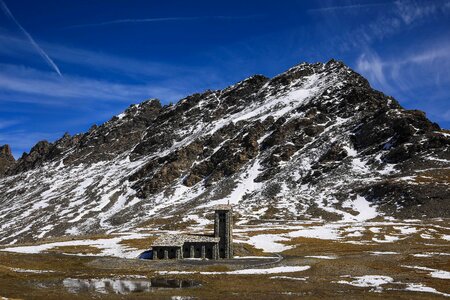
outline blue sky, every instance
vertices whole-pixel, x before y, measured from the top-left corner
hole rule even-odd
[[[445,128],[450,128],[450,0],[400,1],[230,1],[142,1],[134,0],[48,1],[0,0],[0,144],[10,144],[16,159],[40,140],[54,141],[66,132],[74,134],[86,131],[93,124],[100,124],[133,104],[151,98],[158,98],[164,103],[175,102],[184,96],[207,89],[223,88],[254,74],[273,76],[300,62],[325,62],[332,58],[341,60],[367,78],[373,87],[395,97],[404,107],[424,110],[430,119]]]

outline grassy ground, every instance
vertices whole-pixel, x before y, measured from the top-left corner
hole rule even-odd
[[[102,252],[99,248],[87,245],[83,246],[58,246],[51,249],[44,251],[48,253],[71,254],[83,254],[81,255],[98,254]]]
[[[157,238],[157,236],[152,236],[150,237],[124,240],[119,243],[126,246],[128,246],[126,247],[142,250],[147,250]]]
[[[173,296],[193,297],[203,299],[294,299],[302,297],[314,299],[342,298],[350,299],[439,299],[445,296],[433,293],[406,291],[407,284],[421,284],[440,292],[450,294],[449,279],[432,278],[429,271],[405,266],[418,266],[450,272],[450,256],[444,254],[450,254],[450,243],[441,237],[450,233],[445,221],[436,226],[430,226],[423,222],[419,225],[413,225],[418,231],[391,243],[376,243],[371,240],[383,234],[400,236],[399,229],[392,225],[376,225],[378,233],[366,229],[360,237],[351,239],[362,244],[350,243],[350,239],[330,240],[300,237],[281,242],[292,248],[281,253],[284,259],[275,265],[261,266],[261,268],[269,268],[281,266],[311,266],[308,270],[293,273],[249,275],[209,274],[184,274],[162,275],[157,272],[170,270],[220,272],[253,267],[242,265],[220,263],[204,265],[198,262],[158,262],[129,259],[68,255],[61,252],[73,254],[80,253],[88,254],[97,251],[88,246],[57,247],[40,254],[24,254],[0,252],[0,297],[24,299],[83,299],[87,298],[106,299],[169,299]],[[64,286],[63,281],[68,278],[86,280],[108,278],[117,279],[142,280],[156,278],[196,280],[202,286],[189,288],[155,289],[148,292],[123,294],[104,294],[93,291],[75,293]],[[382,290],[373,287],[361,287],[340,283],[338,281],[352,282],[357,276],[379,275],[392,277],[394,282],[382,285]],[[240,243],[235,246],[237,256],[268,255],[250,245]],[[146,249],[154,237],[122,241],[127,248]],[[249,231],[248,237],[258,234],[286,234],[287,230],[265,229]],[[307,256],[326,256],[333,259],[316,258]],[[431,238],[424,238],[422,233],[433,234]],[[375,255],[374,253],[387,252],[392,254]]]

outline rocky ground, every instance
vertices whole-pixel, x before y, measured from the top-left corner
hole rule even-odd
[[[230,261],[146,261],[133,258],[137,254],[146,249],[161,231],[136,233],[108,236],[87,236],[82,239],[56,239],[35,244],[5,246],[0,249],[0,296],[23,299],[75,299],[79,298],[116,299],[216,299],[220,298],[233,299],[295,299],[299,297],[324,299],[342,297],[349,299],[437,299],[450,297],[450,228],[448,219],[405,220],[393,219],[380,219],[368,222],[323,222],[318,220],[281,222],[274,221],[248,225],[236,225],[234,237],[237,259]],[[202,227],[194,223],[186,232],[202,232]]]

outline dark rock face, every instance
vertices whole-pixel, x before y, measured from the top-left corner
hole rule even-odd
[[[15,161],[15,160],[11,152],[9,145],[2,145],[4,146],[0,146],[0,177],[5,174],[8,169],[14,165]]]
[[[135,226],[153,216],[171,217],[194,211],[202,213],[202,208],[217,202],[230,200],[238,204],[235,210],[245,216],[279,218],[320,217],[335,220],[349,215],[341,209],[344,201],[361,197],[382,214],[406,217],[437,216],[450,216],[450,203],[448,195],[450,158],[450,132],[429,121],[423,112],[404,110],[396,100],[372,89],[366,79],[339,62],[333,60],[327,63],[300,64],[273,78],[255,75],[223,90],[207,91],[186,97],[174,105],[162,106],[158,100],[150,100],[129,107],[125,112],[98,126],[94,125],[88,132],[73,136],[67,134],[53,143],[40,142],[17,161],[5,159],[7,151],[3,149],[0,158],[0,174],[12,175],[0,179],[0,214],[9,219],[20,220],[20,214],[26,211],[33,216],[31,229],[23,235],[29,238],[39,232],[40,224],[47,224],[50,215],[55,226],[47,235]],[[11,225],[0,238],[6,241],[17,225]],[[23,204],[13,210],[6,206],[8,199]],[[267,208],[266,213],[255,213],[263,208]]]
[[[29,154],[25,153],[22,156],[17,162],[13,169],[16,173],[25,171],[33,168],[44,162],[46,160],[51,158],[50,154],[52,149],[52,144],[46,141],[40,141],[31,149]]]

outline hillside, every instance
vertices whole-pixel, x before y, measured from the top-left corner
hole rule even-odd
[[[205,223],[212,205],[229,202],[234,205],[239,221],[243,223],[258,219],[276,219],[289,220],[319,218],[331,221],[362,221],[382,216],[405,218],[450,217],[450,132],[429,121],[423,112],[403,109],[395,99],[373,89],[364,78],[340,62],[332,60],[327,63],[300,64],[273,78],[255,75],[223,90],[209,91],[184,98],[174,105],[162,106],[158,100],[151,100],[129,107],[125,112],[98,126],[94,126],[86,133],[73,136],[65,135],[54,143],[41,141],[15,162],[8,146],[0,148],[0,244],[31,241],[57,236],[126,231],[145,226],[153,228],[167,224]]]

